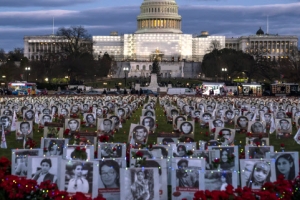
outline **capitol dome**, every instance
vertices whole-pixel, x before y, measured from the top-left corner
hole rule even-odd
[[[182,34],[181,27],[181,17],[178,13],[178,6],[175,0],[144,0],[140,8],[140,14],[137,18],[137,25],[138,25],[137,29],[136,34],[147,33],[175,33]]]
[[[261,28],[261,26],[258,31],[257,30],[256,35],[264,35],[264,32]]]

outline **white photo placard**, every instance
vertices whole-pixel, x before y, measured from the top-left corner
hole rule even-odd
[[[236,170],[236,172],[239,168],[238,157],[239,153],[238,150],[238,146],[208,146],[208,149],[211,150],[219,150],[220,152],[220,157],[217,158],[220,160],[219,168],[223,170],[232,170],[230,171]]]
[[[121,200],[130,199],[159,199],[159,184],[155,184],[159,182],[159,177],[158,168],[128,168],[124,169],[125,168],[121,169],[121,196],[120,194]],[[144,192],[139,192],[142,191]]]
[[[248,159],[265,159],[266,157],[267,152],[274,152],[274,146],[245,146],[245,158]]]
[[[98,184],[98,178],[97,174],[99,174],[99,167],[97,162],[93,161],[84,161],[74,160],[70,161],[66,160],[62,160],[61,165],[61,170],[60,189],[67,192],[71,195],[75,195],[76,192],[82,192],[86,197],[91,198],[96,198],[97,196]]]
[[[57,138],[41,138],[41,149],[43,150],[43,154],[46,156],[63,156],[63,149],[68,145],[69,139]]]
[[[275,166],[275,162],[270,159],[240,159],[240,166],[241,182],[241,186],[242,188],[246,186],[252,189],[253,190],[258,190],[260,191],[263,184],[267,182],[272,182],[276,181]]]
[[[104,198],[109,199],[119,199],[120,197],[120,184],[121,186],[120,179],[120,170],[121,168],[125,168],[126,164],[125,160],[121,158],[118,158],[114,159],[100,159],[94,160],[99,163],[98,182],[98,195],[102,194]]]
[[[90,145],[89,146],[75,145],[69,145],[65,148],[64,149],[63,154],[63,158],[69,160],[93,160],[94,158],[94,146]]]
[[[60,180],[59,182],[60,174],[60,169],[61,157],[59,156],[52,156],[48,157],[38,156],[32,156],[28,157],[28,171],[27,178],[30,179],[36,180],[39,185],[41,182],[49,180],[52,183],[56,183],[59,188]]]
[[[226,187],[229,185],[231,185],[235,188],[237,188],[238,182],[238,172],[236,172],[228,170],[221,171],[217,170],[207,170],[205,173],[204,181],[205,183],[205,190],[213,191],[214,190],[222,191],[226,191]]]
[[[28,157],[33,156],[42,156],[43,154],[42,149],[12,149],[12,161],[11,174],[14,175],[25,177],[27,177],[28,171]]]
[[[122,143],[99,143],[98,146],[98,158],[125,158],[126,154],[126,144]]]

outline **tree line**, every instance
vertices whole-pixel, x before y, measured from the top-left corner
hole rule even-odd
[[[102,57],[94,60],[92,38],[84,27],[80,26],[73,26],[68,28],[62,27],[58,29],[56,36],[64,38],[69,42],[56,43],[58,46],[57,51],[52,51],[44,52],[40,60],[28,60],[28,58],[24,57],[24,49],[20,48],[15,48],[14,50],[7,53],[2,49],[0,49],[0,62],[1,76],[5,75],[5,81],[8,82],[17,80],[26,81],[28,76],[28,81],[41,82],[45,82],[45,78],[48,78],[48,81],[54,83],[60,83],[84,81],[94,81],[111,73],[115,70],[116,64],[112,56],[105,52]],[[29,71],[24,70],[26,67],[30,67]]]
[[[261,47],[256,50],[246,49],[246,52],[241,51],[237,51],[233,49],[229,49],[225,48],[220,50],[216,49],[205,55],[202,64],[202,72],[206,77],[210,77],[231,81],[235,78],[240,77],[248,78],[248,82],[267,82],[272,83],[276,80],[293,83],[298,83],[300,79],[300,53],[297,47],[292,47],[288,53],[285,53],[278,57],[274,59],[274,57],[269,57],[267,52]]]

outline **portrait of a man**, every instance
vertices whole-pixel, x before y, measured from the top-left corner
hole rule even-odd
[[[227,110],[225,113],[225,119],[228,121],[232,120],[234,117],[235,116],[233,111],[231,110]]]
[[[153,130],[155,127],[155,121],[153,117],[147,117],[149,116],[145,117],[144,117],[142,121],[142,125],[149,128],[149,130]]]
[[[248,118],[244,116],[241,116],[237,118],[237,124],[240,129],[247,129],[248,125]]]
[[[126,115],[124,108],[120,108],[116,111],[118,111],[118,116],[122,117],[121,118],[125,117],[125,113]]]
[[[118,129],[119,128],[120,120],[118,116],[112,115],[114,116],[110,116],[109,119],[111,119],[113,121],[114,129]]]
[[[147,131],[146,127],[138,125],[139,126],[136,126],[133,130],[133,142],[135,143],[142,144],[147,142],[148,136],[148,129]]]
[[[18,122],[17,124],[18,130],[16,132],[17,140],[23,139],[25,137],[31,136],[30,135],[32,132],[32,125],[31,127],[32,122],[27,121],[25,122]]]
[[[225,129],[221,129],[220,132],[222,133],[220,134],[222,139],[222,145],[228,145],[232,144],[232,134],[231,129],[223,128]]]
[[[102,122],[102,124],[100,124],[100,129],[103,134],[110,134],[110,133],[113,129],[113,121],[110,119],[104,119]]]
[[[217,120],[213,120],[213,126],[216,127],[223,127],[224,125],[223,121],[220,119],[215,119]]]
[[[50,122],[48,123],[52,122],[52,117],[48,114],[42,116],[41,124],[44,125],[46,124],[44,123]]]
[[[3,126],[4,130],[5,131],[9,131],[11,126],[11,122],[12,124],[10,117],[8,116],[2,116],[0,120]],[[0,126],[0,130],[2,130],[2,126]]]
[[[202,116],[201,125],[204,125],[209,122],[209,120],[213,119],[212,118],[212,115],[209,113],[203,113]]]
[[[34,116],[35,114],[33,110],[27,110],[26,112],[25,110],[24,116],[25,120],[30,121],[34,119]]]

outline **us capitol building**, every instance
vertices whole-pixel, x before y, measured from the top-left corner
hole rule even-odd
[[[108,36],[93,36],[93,52],[96,60],[106,52],[117,60],[117,69],[115,74],[111,74],[112,77],[124,77],[123,67],[129,68],[128,77],[145,77],[149,76],[151,71],[151,66],[155,58],[160,61],[161,77],[186,77],[195,78],[200,75],[201,63],[203,56],[214,49],[231,48],[246,51],[247,44],[254,48],[259,44],[269,44],[274,43],[276,49],[279,42],[278,47],[285,50],[270,50],[273,56],[279,56],[290,49],[293,45],[298,46],[298,36],[284,36],[272,35],[258,34],[251,36],[243,36],[237,39],[232,38],[228,39],[223,36],[210,36],[207,31],[202,31],[200,35],[194,36],[191,34],[183,34],[181,30],[181,17],[178,13],[178,6],[175,0],[144,0],[140,8],[140,13],[137,17],[137,31],[133,34],[124,34],[119,36],[117,32],[113,32]],[[55,44],[59,38],[60,43],[65,41],[59,37],[53,36],[24,36],[24,55],[31,60],[37,59],[41,59],[43,52],[57,51]],[[43,51],[34,51],[38,49]]]

